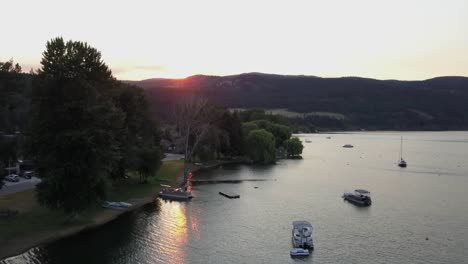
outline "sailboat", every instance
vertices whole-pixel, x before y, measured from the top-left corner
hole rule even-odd
[[[401,137],[400,152],[400,158],[398,164],[399,167],[403,168],[407,167],[407,163],[403,158],[402,151],[403,137]]]

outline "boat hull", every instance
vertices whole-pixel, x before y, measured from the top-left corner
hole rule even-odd
[[[158,196],[163,199],[170,200],[179,200],[183,201],[185,200],[189,200],[193,198],[193,196],[192,194],[187,192],[185,193],[168,193],[160,192]]]
[[[356,205],[361,206],[369,206],[373,203],[372,202],[370,198],[368,199],[363,200],[359,198],[353,196],[345,195],[343,197],[344,201],[345,200]]]

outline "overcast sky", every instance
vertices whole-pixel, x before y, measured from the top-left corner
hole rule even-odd
[[[101,51],[104,60],[110,67],[117,78],[136,80],[157,77],[184,77],[195,74],[225,75],[256,71],[269,73],[313,75],[327,77],[358,76],[382,79],[398,79],[415,80],[447,75],[457,75],[468,76],[468,0],[315,0],[289,0],[285,1],[259,0],[205,1],[201,0],[179,1],[135,0],[131,1],[103,0],[58,1],[44,0],[0,0],[2,22],[0,48],[0,62],[12,58],[21,64],[27,72],[30,67],[37,68],[47,40],[59,36],[69,39],[84,41]]]

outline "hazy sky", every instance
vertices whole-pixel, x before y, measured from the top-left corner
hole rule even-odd
[[[326,77],[359,76],[383,79],[423,79],[445,75],[459,75],[468,76],[468,0],[309,0],[305,1],[295,0],[280,1],[268,0],[258,0],[207,1],[199,0],[179,1],[175,0],[155,1],[78,0],[74,1],[26,0],[0,0],[2,23],[0,31],[0,62],[12,58],[20,63],[26,71],[31,67],[37,68],[47,40],[59,36],[69,39],[85,41],[101,51],[104,59],[119,79],[142,79],[154,77],[183,77],[194,74],[226,75],[252,71],[269,73],[314,75]]]

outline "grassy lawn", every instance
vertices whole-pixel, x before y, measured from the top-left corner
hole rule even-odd
[[[165,184],[174,185],[177,180],[177,176],[183,172],[183,161],[165,161],[161,167],[158,171],[156,177],[152,177],[148,179],[148,183],[144,184],[139,184],[139,179],[136,173],[131,175],[131,178],[120,182],[114,185],[114,187],[109,195],[109,200],[114,201],[123,201],[131,199],[148,197],[149,196],[155,195],[157,190],[159,190],[160,184]]]
[[[66,214],[59,212],[54,212],[40,206],[37,202],[35,196],[35,190],[28,190],[21,192],[0,196],[0,210],[9,209],[19,211],[19,214],[9,217],[0,217],[0,258],[12,254],[19,253],[16,251],[26,249],[44,241],[61,235],[73,233],[87,227],[97,224],[106,222],[123,212],[117,210],[105,209],[98,206],[88,209],[72,220]],[[170,184],[175,184],[177,180],[177,176],[181,174],[183,170],[183,161],[168,161],[163,163],[156,176],[149,179],[149,183],[145,184],[138,183],[138,178],[135,174],[130,178],[116,183],[111,190],[109,196],[109,200],[114,201],[125,201],[153,197],[159,190],[161,183]]]

